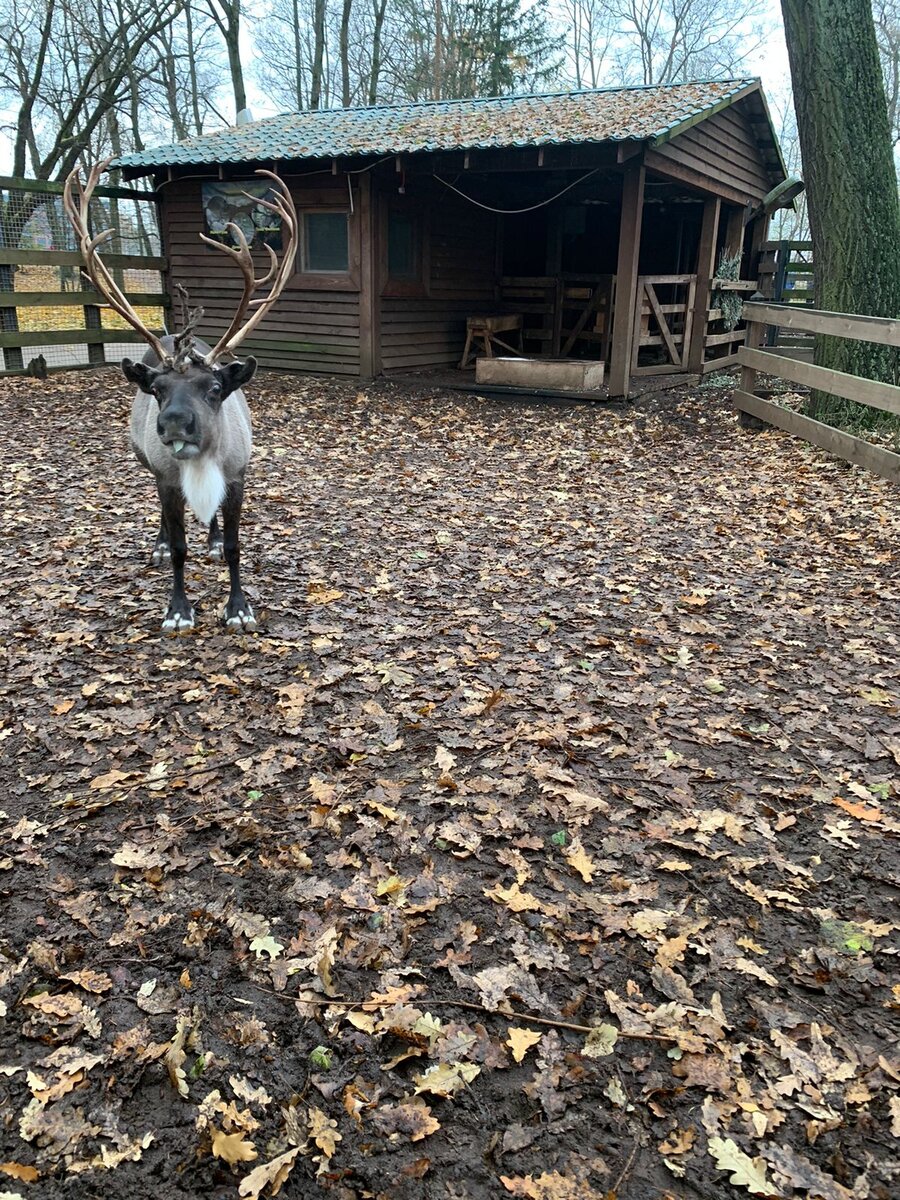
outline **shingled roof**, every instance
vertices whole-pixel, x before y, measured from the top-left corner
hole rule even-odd
[[[658,143],[669,139],[678,129],[734,103],[739,97],[759,90],[757,79],[681,83],[646,87],[612,88],[498,98],[394,104],[371,107],[307,111],[268,118],[118,158],[115,165],[130,171],[170,165],[238,164],[248,162],[496,148],[634,140]]]

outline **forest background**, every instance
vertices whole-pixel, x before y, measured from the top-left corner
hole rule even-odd
[[[429,7],[418,0],[269,0],[264,4],[229,0],[0,0],[0,172],[40,179],[62,179],[80,155],[92,158],[166,143],[233,124],[241,110],[249,109],[255,118],[300,109],[498,95],[588,87],[671,83],[691,79],[761,76],[789,171],[799,173],[801,165],[780,7],[776,0],[442,0]],[[876,0],[873,6],[895,150],[900,142],[900,0]],[[784,209],[774,221],[773,237],[805,236],[806,216],[802,204],[796,213]]]

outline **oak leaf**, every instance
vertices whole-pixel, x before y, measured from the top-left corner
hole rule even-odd
[[[215,1128],[212,1132],[212,1154],[231,1164],[244,1161],[253,1161],[257,1156],[257,1151],[253,1144],[245,1140],[243,1132],[227,1134]]]
[[[308,1110],[309,1124],[309,1137],[313,1140],[327,1159],[334,1155],[338,1142],[342,1141],[342,1136],[337,1130],[337,1123],[321,1110],[313,1106]]]
[[[498,882],[493,889],[485,889],[483,893],[487,898],[506,905],[514,912],[533,911],[540,910],[541,906],[540,901],[533,895],[527,892],[522,892],[518,883],[513,883],[508,889],[504,889]]]
[[[416,1094],[427,1092],[445,1098],[449,1098],[462,1089],[480,1073],[481,1069],[478,1065],[471,1063],[437,1063],[421,1074],[413,1076],[413,1082],[417,1083]]]
[[[441,1127],[437,1119],[432,1116],[430,1107],[423,1100],[413,1097],[399,1104],[383,1106],[373,1114],[372,1121],[381,1133],[395,1141],[403,1134],[412,1142],[418,1141],[438,1131]]]
[[[300,1148],[296,1147],[257,1167],[241,1180],[238,1189],[239,1195],[250,1200],[257,1200],[266,1186],[272,1186],[269,1194],[272,1198],[277,1195],[290,1173],[300,1152]]]
[[[567,860],[570,867],[581,876],[584,882],[591,883],[596,867],[578,839],[573,839],[565,854]]]
[[[729,1180],[733,1185],[747,1188],[753,1194],[770,1196],[773,1192],[773,1187],[766,1178],[765,1161],[759,1157],[752,1159],[730,1138],[713,1137],[709,1139],[708,1147],[709,1153],[715,1158],[718,1169],[730,1172]]]
[[[506,1043],[511,1048],[513,1059],[518,1063],[522,1062],[528,1050],[539,1042],[542,1035],[530,1029],[510,1026],[508,1030],[508,1037]]]
[[[524,1197],[528,1200],[601,1200],[601,1194],[593,1189],[583,1180],[565,1176],[555,1172],[545,1173],[535,1178],[531,1175],[520,1177],[499,1176],[507,1192],[517,1196]]]

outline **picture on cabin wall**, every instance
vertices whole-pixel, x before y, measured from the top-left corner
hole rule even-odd
[[[273,189],[265,182],[258,180],[211,182],[202,184],[202,202],[208,236],[227,245],[238,245],[237,239],[228,224],[238,225],[252,249],[260,249],[266,245],[276,252],[282,251],[281,217],[264,207],[259,201],[273,199]]]

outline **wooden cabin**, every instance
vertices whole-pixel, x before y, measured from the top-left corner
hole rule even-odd
[[[252,200],[265,190],[254,169],[272,169],[288,183],[297,206],[301,236],[295,273],[274,311],[242,346],[268,367],[366,377],[412,369],[458,367],[480,353],[604,363],[610,394],[628,394],[632,376],[648,373],[699,373],[732,362],[742,332],[726,328],[716,302],[726,290],[753,290],[758,249],[766,237],[768,198],[787,177],[758,79],[304,112],[266,119],[118,159],[126,178],[151,175],[159,204],[169,290],[181,282],[206,312],[201,333],[212,340],[228,324],[240,292],[240,275],[226,256],[200,242],[199,232],[227,239],[226,220],[242,222],[265,264],[264,241],[278,249],[281,231]],[[741,264],[728,280],[715,280],[724,259]]]

